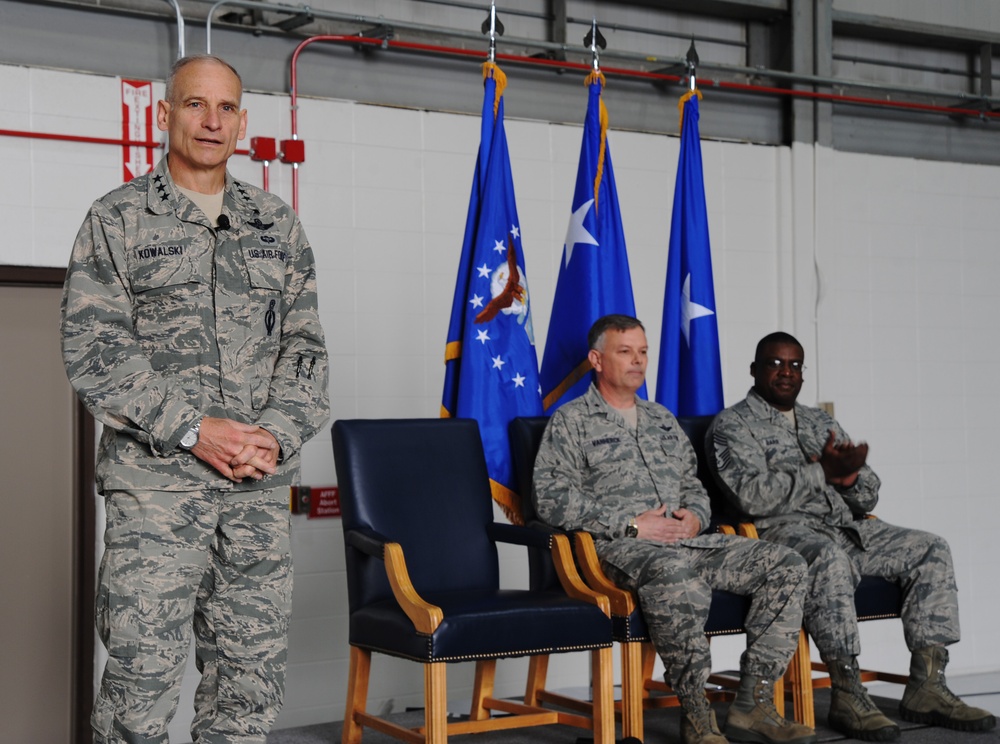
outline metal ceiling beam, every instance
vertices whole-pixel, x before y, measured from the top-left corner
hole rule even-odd
[[[913,45],[938,49],[955,50],[978,53],[982,44],[986,43],[996,45],[1000,44],[1000,34],[985,32],[974,29],[916,22],[867,14],[833,10],[832,21],[834,35]]]

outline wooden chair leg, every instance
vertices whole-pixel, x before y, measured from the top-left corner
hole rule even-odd
[[[644,676],[642,652],[643,643],[638,642],[621,643],[622,705],[621,703],[623,736],[643,740],[643,716]]]
[[[549,658],[548,654],[543,654],[530,657],[528,674],[524,699],[525,705],[535,706],[539,705],[538,692],[544,689],[546,681]]]
[[[447,744],[447,704],[446,681],[446,664],[442,662],[424,664],[425,706],[425,744]]]
[[[815,720],[809,640],[805,630],[800,630],[797,648],[786,675],[792,688],[794,719],[800,723],[815,728]]]
[[[611,647],[593,650],[591,654],[593,685],[592,695],[593,701],[593,722],[594,744],[612,744],[616,741],[615,734],[614,698],[613,689],[613,653]]]
[[[485,699],[493,696],[496,665],[496,659],[477,660],[472,702],[470,713],[470,720],[484,720],[490,717],[490,712],[483,704]],[[544,685],[544,674],[541,684]]]
[[[646,683],[652,680],[653,672],[656,658],[656,654],[651,642],[646,642],[641,644],[643,691],[643,697],[649,697],[649,690]]]
[[[351,645],[349,660],[349,675],[346,706],[342,736],[342,744],[360,744],[362,736],[362,727],[356,720],[355,713],[365,714],[368,684],[369,680],[371,653]]]

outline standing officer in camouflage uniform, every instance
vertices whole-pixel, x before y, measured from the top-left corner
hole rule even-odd
[[[945,646],[959,641],[957,590],[950,549],[942,538],[925,532],[893,526],[881,520],[861,518],[877,503],[880,480],[866,463],[868,444],[854,444],[835,420],[821,410],[795,403],[801,388],[804,352],[796,338],[778,331],[760,340],[750,370],[755,382],[746,399],[718,415],[707,435],[710,465],[737,507],[754,520],[761,538],[794,548],[808,560],[810,575],[803,620],[830,671],[833,690],[829,724],[849,737],[872,741],[888,741],[899,737],[899,728],[875,707],[860,680],[857,661],[860,645],[853,595],[861,575],[877,575],[900,583],[905,594],[902,615],[905,640],[912,653],[909,679],[899,709],[904,720],[935,724],[965,731],[987,731],[996,725],[990,712],[966,705],[948,689],[943,672],[949,658]]]
[[[812,729],[783,719],[774,708],[772,683],[783,674],[795,649],[801,617],[805,564],[794,551],[752,540],[720,534],[700,534],[711,518],[708,496],[696,475],[696,454],[674,416],[662,406],[635,397],[645,378],[648,348],[642,324],[634,318],[612,314],[596,321],[589,333],[589,359],[595,371],[595,381],[587,393],[557,410],[546,428],[534,469],[534,501],[539,516],[549,523],[568,530],[584,530],[592,534],[604,569],[616,584],[636,593],[655,647],[665,665],[667,681],[677,693],[684,710],[681,728],[684,744],[725,744],[704,692],[712,661],[704,628],[714,587],[753,597],[746,621],[748,647],[741,660],[741,688],[729,711],[725,731],[730,738],[767,744],[807,744],[816,740]]]
[[[96,742],[167,742],[167,722],[175,713],[193,627],[201,679],[195,696],[194,742],[263,742],[282,703],[292,583],[288,509],[289,485],[298,479],[300,447],[328,418],[327,355],[318,313],[313,255],[295,213],[276,197],[230,177],[226,164],[246,130],[246,111],[240,109],[242,83],[236,71],[218,57],[200,56],[177,60],[157,109],[157,125],[169,135],[169,151],[149,176],[138,177],[95,202],[77,237],[65,285],[62,312],[63,354],[70,381],[103,428],[97,464],[98,489],[105,497],[107,520],[97,602],[97,628],[110,656],[91,718]]]

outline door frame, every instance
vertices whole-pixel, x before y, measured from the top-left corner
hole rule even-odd
[[[96,436],[94,419],[77,397],[73,417],[73,513],[72,517],[74,541],[73,594],[73,628],[71,672],[74,692],[71,702],[71,744],[91,744],[93,738],[90,723],[90,713],[94,699],[94,610],[96,583],[94,567],[96,544],[96,494],[95,471]],[[63,287],[67,269],[0,265],[0,286],[51,288]]]

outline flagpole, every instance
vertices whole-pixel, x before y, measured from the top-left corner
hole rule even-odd
[[[693,37],[686,58],[686,66],[688,71],[689,85],[689,90],[693,93],[696,89],[696,68],[699,62],[699,57],[696,50]]]
[[[488,17],[483,23],[481,29],[484,35],[488,34],[489,38],[488,63],[495,63],[496,53],[496,36],[502,36],[504,32],[504,28],[502,23],[497,16],[495,2],[495,0],[492,0]]]
[[[598,47],[602,49],[606,48],[606,41],[600,33],[595,16],[592,20],[592,27],[590,32],[584,39],[584,44],[589,46],[592,56],[592,67],[594,73],[600,73],[600,67],[599,60],[600,54]]]

